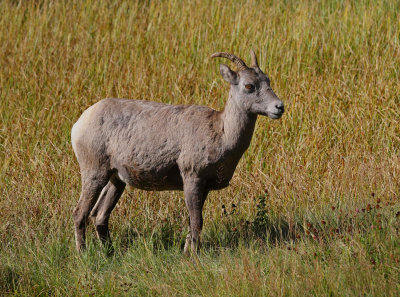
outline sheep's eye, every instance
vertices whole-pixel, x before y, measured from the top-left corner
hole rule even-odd
[[[249,90],[253,90],[254,89],[254,85],[250,84],[247,84],[246,83],[245,88]]]

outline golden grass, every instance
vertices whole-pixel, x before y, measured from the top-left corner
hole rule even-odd
[[[230,51],[248,60],[250,47],[256,49],[261,66],[271,78],[273,88],[286,104],[287,111],[279,122],[260,117],[251,145],[238,166],[230,187],[210,194],[204,210],[206,235],[211,242],[225,233],[216,226],[229,220],[221,216],[221,205],[237,204],[237,220],[254,220],[257,196],[268,190],[267,210],[289,223],[304,218],[320,220],[333,205],[344,210],[360,208],[379,199],[394,206],[389,215],[397,211],[400,180],[400,137],[399,112],[400,96],[400,1],[233,1],[192,1],[188,3],[171,0],[158,2],[142,1],[1,1],[0,9],[0,209],[2,220],[0,231],[3,267],[19,262],[20,279],[32,274],[23,264],[36,253],[48,254],[49,242],[63,235],[73,263],[78,261],[73,252],[72,210],[78,198],[80,189],[79,170],[70,145],[70,129],[84,109],[104,97],[138,98],[165,102],[206,105],[216,109],[223,109],[229,87],[219,76],[218,61],[208,58],[215,51]],[[328,294],[326,275],[334,275],[333,267],[343,272],[344,294],[350,294],[353,284],[355,292],[361,292],[357,285],[364,282],[351,265],[335,263],[323,267],[307,257],[308,266],[300,265],[300,257],[287,258],[284,264],[295,271],[287,274],[280,261],[282,250],[270,250],[272,260],[262,259],[274,271],[282,271],[282,276],[265,273],[254,258],[257,251],[242,248],[235,265],[229,266],[231,256],[208,260],[212,272],[213,261],[222,265],[222,275],[214,274],[214,281],[208,279],[207,275],[191,271],[186,278],[169,279],[172,290],[162,287],[147,290],[138,281],[134,287],[136,294],[176,294],[177,282],[194,279],[185,286],[194,294],[204,295],[209,284],[217,285],[221,291],[237,295],[256,294],[267,288],[270,295],[295,295],[298,290],[306,292],[317,283],[322,287],[314,294]],[[113,235],[117,237],[130,230],[155,230],[165,222],[178,227],[188,220],[181,192],[147,192],[129,189],[123,196],[113,214],[111,221]],[[20,281],[21,287],[16,282],[13,293],[23,295],[35,291],[40,281]],[[374,284],[396,285],[379,275],[368,275]],[[65,283],[59,291],[46,291],[51,285],[42,285],[47,294],[70,294]],[[63,275],[71,279],[80,278],[72,271]],[[185,270],[188,263],[184,262],[173,269]],[[163,265],[157,256],[150,265]],[[398,245],[387,249],[399,255]],[[366,292],[379,292],[378,288],[370,287]],[[78,273],[88,269],[85,261]],[[304,252],[313,244],[304,242]],[[367,256],[356,263],[362,267]],[[388,229],[398,221],[388,221]],[[167,277],[159,270],[157,278]],[[396,269],[384,267],[393,274]],[[304,279],[309,274],[310,284]]]

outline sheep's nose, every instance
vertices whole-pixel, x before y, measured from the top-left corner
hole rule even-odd
[[[280,102],[275,105],[275,106],[278,111],[279,109],[279,112],[283,113],[284,111],[284,106],[283,102]]]

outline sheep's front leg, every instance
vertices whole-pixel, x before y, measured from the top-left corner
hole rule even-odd
[[[200,245],[200,233],[202,229],[203,222],[202,213],[202,209],[206,198],[208,193],[202,186],[201,180],[197,178],[193,178],[185,181],[184,186],[184,193],[186,205],[188,209],[189,213],[189,233],[186,239],[184,250],[184,252],[187,256],[190,252],[190,250],[197,253],[199,249]]]

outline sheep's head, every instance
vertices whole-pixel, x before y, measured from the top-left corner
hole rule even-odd
[[[227,65],[223,64],[220,65],[220,72],[223,78],[231,84],[231,88],[232,98],[241,108],[250,113],[265,115],[273,119],[279,119],[284,112],[284,103],[279,99],[270,86],[270,81],[267,75],[259,68],[256,56],[253,50],[251,50],[252,67],[248,67],[243,60],[232,54],[221,52],[215,53],[210,57],[223,57],[229,59],[237,65],[238,69],[236,72],[230,69]]]

